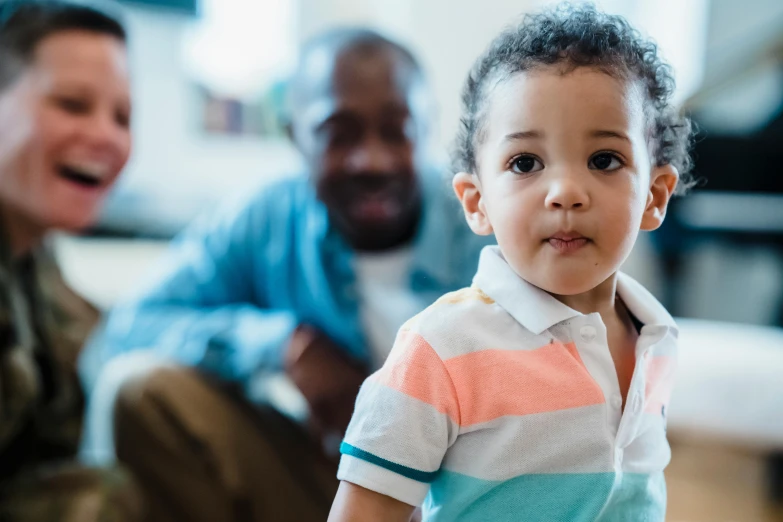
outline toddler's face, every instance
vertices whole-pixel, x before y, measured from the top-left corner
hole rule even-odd
[[[643,108],[644,94],[636,82],[621,80],[591,68],[581,68],[565,73],[555,66],[523,72],[497,84],[490,92],[477,152],[478,174],[459,174],[454,181],[455,190],[462,201],[470,227],[478,234],[494,233],[506,259],[519,275],[529,282],[555,295],[575,295],[591,290],[614,274],[629,254],[640,230],[652,230],[661,225],[669,199],[677,182],[677,172],[671,166],[655,167],[649,149],[647,122]]]

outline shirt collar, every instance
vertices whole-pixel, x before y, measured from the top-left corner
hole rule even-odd
[[[567,306],[546,292],[519,277],[508,264],[497,246],[488,246],[483,249],[474,283],[525,328],[537,336],[555,325],[583,314]],[[617,290],[618,294],[633,315],[645,325],[661,325],[676,328],[674,320],[660,303],[641,285],[628,275],[619,272]]]
[[[477,273],[473,282],[524,327],[536,335],[539,335],[554,325],[582,314],[570,308],[539,288],[529,283],[517,275],[504,259],[498,246],[488,246],[482,250]]]
[[[644,325],[666,326],[677,330],[675,321],[664,307],[648,290],[630,276],[624,273],[618,273],[617,292],[630,312]]]

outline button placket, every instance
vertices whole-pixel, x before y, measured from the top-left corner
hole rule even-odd
[[[617,436],[622,417],[622,399],[617,381],[613,362],[601,330],[602,323],[598,314],[592,314],[576,320],[571,325],[571,334],[577,346],[582,346],[588,353],[587,357],[600,364],[596,369],[595,377],[603,392],[605,399],[607,428],[613,437]]]
[[[643,404],[643,399],[641,393],[638,391],[636,391],[633,396],[632,403],[632,410],[635,415],[637,415],[641,412]]]
[[[625,410],[622,414],[620,425],[618,432],[618,443],[623,447],[628,444],[635,438],[641,422],[641,414],[644,408],[645,402],[645,397],[644,392],[646,384],[647,372],[647,368],[651,354],[651,347],[647,347],[639,352],[637,356],[638,358],[628,392]]]
[[[622,468],[624,454],[624,450],[621,448],[617,448],[615,451],[615,466],[618,468]]]

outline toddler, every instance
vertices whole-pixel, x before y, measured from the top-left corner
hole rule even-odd
[[[472,287],[445,296],[403,326],[385,366],[364,383],[342,449],[340,487],[329,521],[407,521],[422,502],[425,521],[663,521],[667,496],[663,472],[671,456],[666,436],[666,413],[676,355],[677,327],[668,312],[639,284],[619,271],[640,233],[660,227],[675,188],[688,186],[690,124],[669,105],[674,83],[670,69],[658,56],[655,44],[645,40],[621,18],[600,13],[593,7],[563,7],[525,18],[520,25],[497,36],[467,79],[453,186],[474,233],[495,236],[499,245],[483,250]]]

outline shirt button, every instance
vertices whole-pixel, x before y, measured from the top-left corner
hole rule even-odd
[[[638,391],[634,396],[632,406],[634,414],[639,414],[642,408],[643,402],[642,396]]]
[[[611,406],[615,409],[620,409],[622,406],[622,398],[618,396],[616,396],[611,399]]]
[[[593,342],[597,336],[597,332],[595,327],[591,325],[584,325],[580,330],[580,335],[584,342],[589,343]]]

